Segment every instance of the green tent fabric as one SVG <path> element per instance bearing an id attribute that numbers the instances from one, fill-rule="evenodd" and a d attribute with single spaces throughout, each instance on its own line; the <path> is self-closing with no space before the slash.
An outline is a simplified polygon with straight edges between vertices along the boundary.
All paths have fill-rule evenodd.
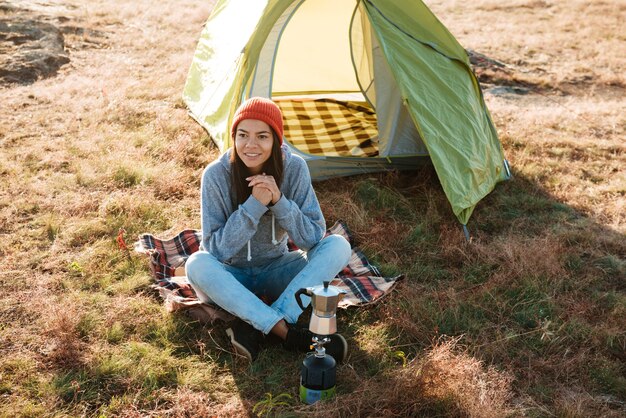
<path id="1" fill-rule="evenodd" d="M 222 152 L 230 147 L 229 127 L 232 113 L 245 98 L 258 95 L 280 100 L 294 97 L 328 95 L 350 92 L 357 93 L 377 111 L 380 136 L 380 155 L 369 157 L 314 155 L 292 147 L 306 159 L 314 179 L 390 169 L 411 169 L 424 158 L 430 158 L 454 213 L 462 224 L 466 225 L 477 203 L 510 174 L 501 146 L 465 50 L 421 1 L 379 0 L 269 0 L 265 1 L 221 0 L 214 8 L 201 35 L 189 73 L 183 96 L 191 114 L 209 133 Z M 294 142 L 286 135 L 285 143 Z M 329 22 L 328 16 L 337 16 Z M 295 63 L 287 62 L 292 56 Z"/>

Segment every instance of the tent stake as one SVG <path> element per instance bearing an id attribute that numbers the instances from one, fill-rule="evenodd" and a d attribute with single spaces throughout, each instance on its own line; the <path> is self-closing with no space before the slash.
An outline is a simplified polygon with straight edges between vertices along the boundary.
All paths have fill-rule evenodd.
<path id="1" fill-rule="evenodd" d="M 462 224 L 463 232 L 467 242 L 470 242 L 471 240 L 470 234 L 466 224 Z"/>

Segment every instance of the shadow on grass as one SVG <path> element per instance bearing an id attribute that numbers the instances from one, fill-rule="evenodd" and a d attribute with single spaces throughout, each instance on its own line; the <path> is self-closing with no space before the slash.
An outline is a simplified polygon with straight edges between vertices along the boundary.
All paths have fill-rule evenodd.
<path id="1" fill-rule="evenodd" d="M 418 171 L 367 175 L 354 180 L 321 184 L 320 191 L 336 191 L 344 198 L 325 201 L 332 213 L 350 213 L 350 205 L 338 202 L 352 200 L 359 209 L 357 219 L 365 218 L 367 222 L 348 222 L 363 248 L 383 269 L 384 274 L 404 273 L 408 277 L 370 320 L 387 322 L 397 330 L 401 344 L 413 347 L 410 354 L 424 348 L 441 335 L 462 336 L 467 349 L 477 358 L 515 374 L 517 396 L 531 398 L 551 411 L 573 413 L 560 399 L 567 393 L 591 397 L 584 413 L 623 410 L 626 399 L 626 336 L 624 318 L 626 307 L 626 240 L 624 236 L 556 198 L 532 180 L 515 173 L 512 180 L 502 183 L 478 205 L 469 223 L 473 243 L 466 242 L 431 166 L 426 166 Z M 384 196 L 391 190 L 398 195 L 395 203 Z"/>

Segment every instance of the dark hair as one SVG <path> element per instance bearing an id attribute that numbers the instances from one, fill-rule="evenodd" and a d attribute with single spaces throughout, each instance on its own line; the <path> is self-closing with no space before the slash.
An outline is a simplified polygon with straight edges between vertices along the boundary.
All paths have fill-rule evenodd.
<path id="1" fill-rule="evenodd" d="M 235 205 L 243 204 L 248 199 L 251 194 L 252 190 L 248 185 L 246 178 L 250 176 L 250 172 L 242 161 L 237 153 L 235 144 L 233 145 L 230 157 L 230 161 L 232 165 L 231 178 L 232 185 L 235 191 L 234 200 Z M 270 127 L 273 138 L 272 150 L 270 156 L 263 166 L 262 171 L 269 175 L 273 176 L 278 187 L 280 189 L 282 182 L 284 169 L 284 165 L 280 139 L 274 130 Z M 233 137 L 233 142 L 236 140 Z"/>

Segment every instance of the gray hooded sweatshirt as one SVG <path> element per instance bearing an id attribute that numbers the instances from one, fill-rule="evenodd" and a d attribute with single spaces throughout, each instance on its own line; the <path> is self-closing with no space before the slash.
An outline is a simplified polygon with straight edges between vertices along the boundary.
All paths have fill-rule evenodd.
<path id="1" fill-rule="evenodd" d="M 284 157 L 284 177 L 281 187 L 282 196 L 276 204 L 270 207 L 265 206 L 251 195 L 244 203 L 236 207 L 234 189 L 231 182 L 231 165 L 230 160 L 231 149 L 207 166 L 203 173 L 201 183 L 201 210 L 202 238 L 201 249 L 207 251 L 224 263 L 240 267 L 248 267 L 265 265 L 288 251 L 287 244 L 289 236 L 300 249 L 308 250 L 314 246 L 323 238 L 326 226 L 316 195 L 312 187 L 310 174 L 306 163 L 301 157 L 291 154 L 287 146 L 283 144 L 282 149 Z"/>

